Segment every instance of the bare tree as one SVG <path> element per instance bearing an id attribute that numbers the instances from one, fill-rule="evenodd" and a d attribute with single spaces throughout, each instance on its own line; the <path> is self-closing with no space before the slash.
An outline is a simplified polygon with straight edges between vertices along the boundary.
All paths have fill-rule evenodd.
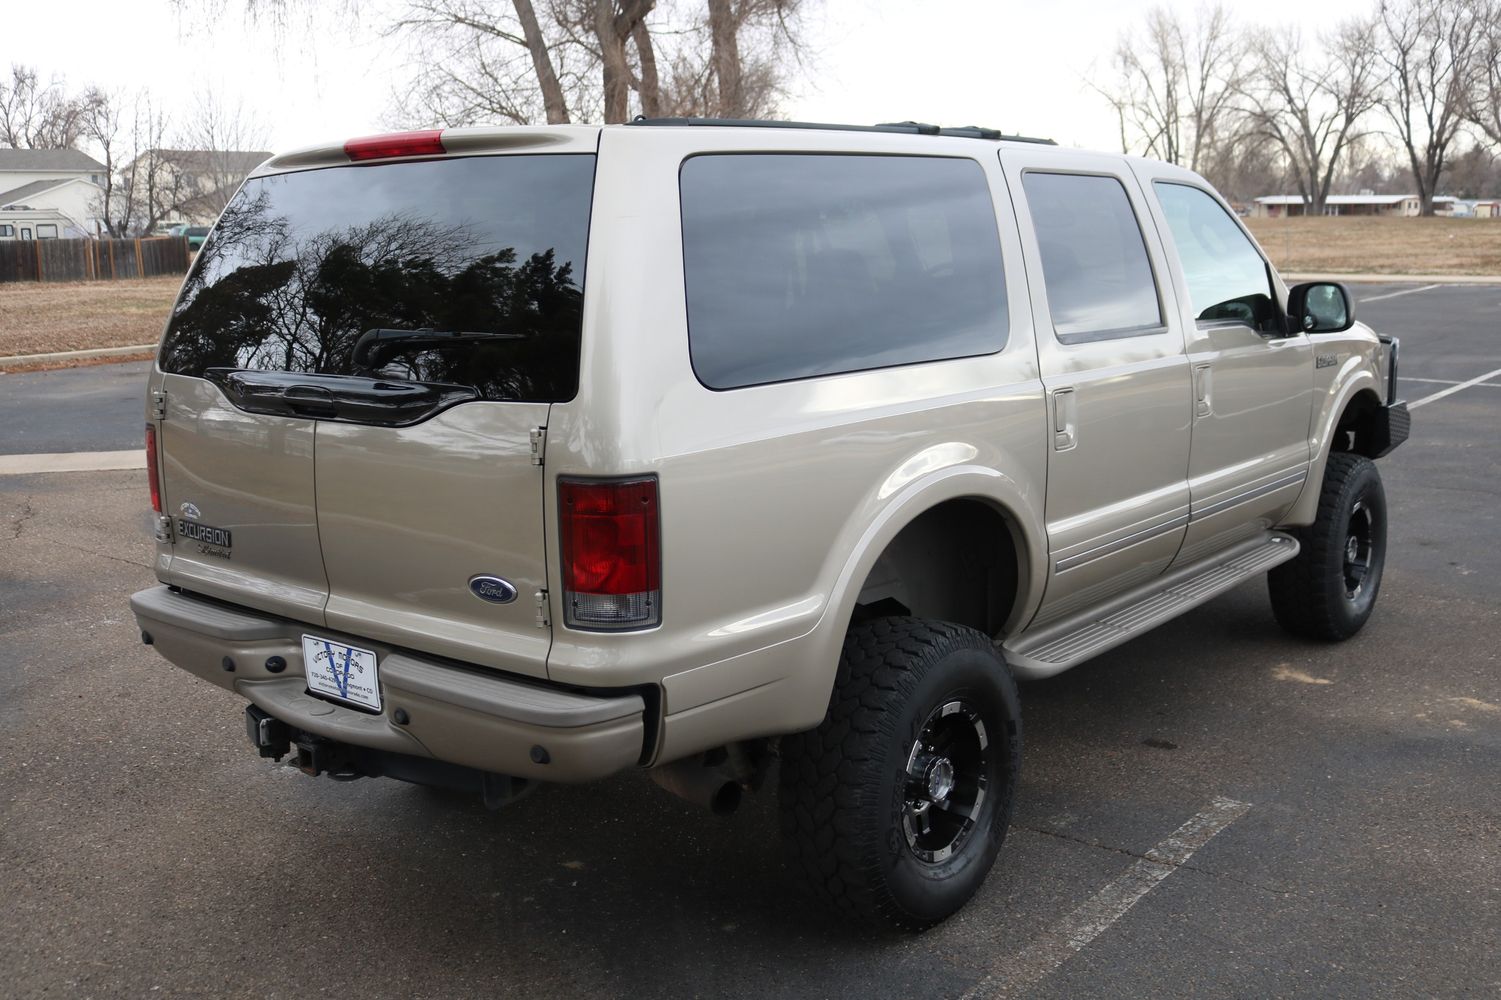
<path id="1" fill-rule="evenodd" d="M 547 124 L 564 124 L 570 121 L 566 100 L 531 0 L 513 0 L 513 7 L 523 32 L 523 41 L 531 59 L 543 100 Z"/>
<path id="2" fill-rule="evenodd" d="M 1368 22 L 1352 21 L 1319 40 L 1315 53 L 1306 52 L 1298 31 L 1262 31 L 1252 44 L 1256 66 L 1245 89 L 1254 136 L 1270 139 L 1285 157 L 1308 214 L 1322 214 L 1340 163 L 1350 145 L 1364 134 L 1358 125 L 1374 106 L 1378 81 L 1375 54 L 1369 43 L 1371 26 Z"/>
<path id="3" fill-rule="evenodd" d="M 625 122 L 629 116 L 629 102 L 633 81 L 626 45 L 639 28 L 646 31 L 645 18 L 655 5 L 655 0 L 587 0 L 591 15 L 590 20 L 602 69 L 603 119 L 606 124 Z"/>
<path id="4" fill-rule="evenodd" d="M 1230 124 L 1246 70 L 1244 47 L 1227 10 L 1219 4 L 1201 10 L 1192 24 L 1185 24 L 1174 9 L 1159 6 L 1149 11 L 1141 29 L 1129 29 L 1121 34 L 1111 63 L 1116 77 L 1109 85 L 1095 87 L 1116 109 L 1123 151 L 1136 151 L 1197 170 L 1218 141 L 1230 139 Z"/>
<path id="5" fill-rule="evenodd" d="M 83 135 L 86 120 L 91 111 L 90 102 L 95 96 L 92 90 L 72 97 L 67 94 L 62 79 L 54 77 L 44 82 L 34 67 L 12 64 L 8 79 L 0 80 L 0 147 L 57 149 L 74 147 Z"/>
<path id="6" fill-rule="evenodd" d="M 188 216 L 217 217 L 247 173 L 267 154 L 254 152 L 254 145 L 264 144 L 255 121 L 238 105 L 227 105 L 209 91 L 201 96 L 191 116 L 176 129 L 148 91 L 129 98 L 91 90 L 90 112 L 84 123 L 83 137 L 103 156 L 106 170 L 95 213 L 111 235 L 118 237 L 151 234 L 160 224 Z"/>
<path id="7" fill-rule="evenodd" d="M 772 117 L 782 93 L 783 65 L 800 60 L 804 52 L 799 39 L 798 16 L 802 7 L 801 0 L 707 0 L 713 91 L 711 100 L 698 113 L 713 117 L 736 118 Z"/>
<path id="8" fill-rule="evenodd" d="M 744 101 L 742 92 L 743 68 L 738 46 L 739 28 L 734 0 L 707 0 L 713 68 L 722 116 L 729 118 L 742 117 Z M 750 5 L 741 3 L 742 11 Z"/>
<path id="9" fill-rule="evenodd" d="M 230 104 L 212 90 L 200 91 L 190 114 L 173 137 L 178 149 L 159 151 L 167 166 L 181 175 L 178 203 L 172 207 L 186 214 L 201 217 L 218 217 L 247 174 L 270 154 L 263 150 L 268 143 L 264 127 L 245 107 L 241 100 Z"/>
<path id="10" fill-rule="evenodd" d="M 1387 76 L 1379 103 L 1407 154 L 1424 215 L 1433 215 L 1433 199 L 1451 150 L 1470 109 L 1477 65 L 1483 51 L 1483 39 L 1477 30 L 1475 0 L 1382 0 L 1376 18 L 1376 50 Z"/>
<path id="11" fill-rule="evenodd" d="M 1473 77 L 1467 108 L 1469 120 L 1495 145 L 1501 148 L 1501 0 L 1484 0 L 1476 6 L 1476 24 L 1478 39 L 1478 68 Z"/>
<path id="12" fill-rule="evenodd" d="M 101 220 L 112 236 L 123 236 L 125 232 L 117 231 L 121 196 L 116 173 L 120 169 L 123 150 L 121 127 L 120 97 L 91 87 L 89 109 L 83 123 L 82 137 L 102 153 L 105 170 L 103 175 L 99 203 L 94 212 L 94 217 Z"/>
<path id="13" fill-rule="evenodd" d="M 1468 199 L 1493 198 L 1501 193 L 1501 159 L 1496 152 L 1479 142 L 1475 142 L 1449 159 L 1444 180 L 1445 187 L 1451 194 Z"/>
<path id="14" fill-rule="evenodd" d="M 419 46 L 416 77 L 400 102 L 405 116 L 448 125 L 464 125 L 492 121 L 525 123 L 542 118 L 552 125 L 571 122 L 573 104 L 587 98 L 559 65 L 568 37 L 549 18 L 547 32 L 530 0 L 513 0 L 509 7 L 486 4 L 473 0 L 410 0 L 404 13 L 387 30 L 413 38 Z"/>
<path id="15" fill-rule="evenodd" d="M 428 120 L 450 125 L 498 121 L 564 123 L 576 120 L 626 121 L 635 110 L 649 117 L 664 115 L 755 117 L 773 114 L 790 62 L 799 57 L 797 13 L 803 0 L 549 0 L 544 7 L 529 0 L 514 0 L 507 8 L 472 0 L 407 0 L 406 12 L 392 28 L 411 37 L 420 51 L 416 81 L 399 99 L 398 121 L 405 125 Z"/>
<path id="16" fill-rule="evenodd" d="M 123 237 L 151 233 L 158 224 L 175 216 L 182 198 L 181 178 L 170 166 L 163 155 L 167 140 L 169 120 L 146 91 L 134 96 L 127 119 L 118 97 L 111 100 L 111 110 L 96 117 L 92 138 L 96 144 L 106 148 L 111 177 L 108 198 L 101 213 L 111 235 Z"/>

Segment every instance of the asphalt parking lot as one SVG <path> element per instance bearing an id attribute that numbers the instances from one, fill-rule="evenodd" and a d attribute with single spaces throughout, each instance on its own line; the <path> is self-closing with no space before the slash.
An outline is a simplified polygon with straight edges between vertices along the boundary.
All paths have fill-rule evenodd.
<path id="1" fill-rule="evenodd" d="M 151 581 L 148 503 L 139 471 L 0 476 L 0 996 L 544 996 L 659 997 L 1498 996 L 1501 982 L 1501 374 L 1418 406 L 1411 441 L 1382 463 L 1393 529 L 1379 608 L 1366 630 L 1341 646 L 1294 641 L 1277 630 L 1259 580 L 1076 670 L 1022 689 L 1027 742 L 1019 810 L 998 867 L 977 899 L 953 921 L 919 937 L 870 936 L 843 928 L 802 896 L 778 849 L 774 801 L 755 797 L 727 821 L 700 814 L 634 773 L 582 787 L 552 787 L 499 814 L 466 800 L 388 781 L 330 782 L 261 760 L 246 747 L 239 700 L 175 670 L 138 642 L 125 600 Z M 1501 287 L 1363 286 L 1360 318 L 1403 339 L 1402 393 L 1419 402 L 1501 368 Z M 113 366 L 0 378 L 0 451 L 29 453 L 131 449 L 139 443 L 141 366 Z"/>

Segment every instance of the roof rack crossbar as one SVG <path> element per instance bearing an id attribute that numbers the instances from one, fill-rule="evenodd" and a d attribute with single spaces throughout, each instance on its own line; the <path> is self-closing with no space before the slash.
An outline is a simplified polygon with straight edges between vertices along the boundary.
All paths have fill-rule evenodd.
<path id="1" fill-rule="evenodd" d="M 638 126 L 696 126 L 800 129 L 934 135 L 1000 141 L 1024 142 L 1048 145 L 1057 145 L 1053 139 L 1004 134 L 998 130 L 976 126 L 948 127 L 912 121 L 862 125 L 751 119 L 731 119 L 696 117 L 669 117 L 649 118 L 638 116 L 627 124 Z"/>

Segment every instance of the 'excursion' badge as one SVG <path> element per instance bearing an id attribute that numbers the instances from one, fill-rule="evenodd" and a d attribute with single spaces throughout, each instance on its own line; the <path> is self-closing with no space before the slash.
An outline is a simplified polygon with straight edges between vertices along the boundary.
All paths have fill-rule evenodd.
<path id="1" fill-rule="evenodd" d="M 469 580 L 469 589 L 476 597 L 488 602 L 498 604 L 507 604 L 512 602 L 519 596 L 516 588 L 509 582 L 499 577 L 487 575 L 476 575 Z"/>

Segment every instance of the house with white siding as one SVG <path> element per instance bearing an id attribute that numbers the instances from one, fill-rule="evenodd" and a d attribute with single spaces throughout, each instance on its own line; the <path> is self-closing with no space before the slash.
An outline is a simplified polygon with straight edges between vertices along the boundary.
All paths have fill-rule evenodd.
<path id="1" fill-rule="evenodd" d="M 1418 217 L 1421 210 L 1421 199 L 1415 194 L 1378 195 L 1368 192 L 1332 195 L 1326 199 L 1323 214 L 1331 216 L 1385 216 Z M 1301 195 L 1268 195 L 1254 199 L 1250 213 L 1253 217 L 1294 217 L 1308 214 L 1308 200 Z M 1439 215 L 1453 214 L 1458 199 L 1450 196 L 1434 196 L 1433 201 L 1434 212 Z"/>
<path id="2" fill-rule="evenodd" d="M 0 240 L 64 238 L 94 235 L 105 176 L 105 166 L 79 150 L 0 149 Z"/>

